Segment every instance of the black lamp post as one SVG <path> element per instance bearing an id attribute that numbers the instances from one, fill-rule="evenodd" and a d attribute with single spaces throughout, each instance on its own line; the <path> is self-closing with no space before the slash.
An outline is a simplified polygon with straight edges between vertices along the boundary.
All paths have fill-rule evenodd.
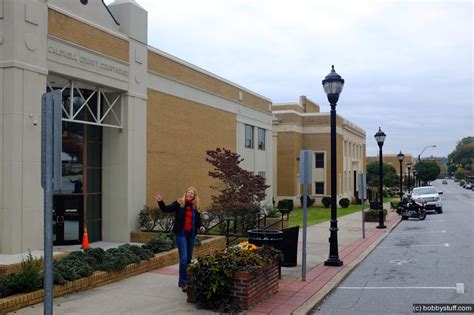
<path id="1" fill-rule="evenodd" d="M 344 83 L 344 79 L 335 72 L 333 64 L 331 71 L 322 82 L 323 87 L 331 107 L 330 116 L 331 148 L 331 206 L 330 235 L 329 241 L 330 245 L 329 257 L 323 264 L 327 266 L 343 266 L 343 261 L 339 259 L 338 252 L 338 242 L 337 233 L 338 229 L 337 224 L 337 187 L 336 183 L 337 167 L 336 144 L 336 107 L 339 96 L 343 89 Z"/>
<path id="2" fill-rule="evenodd" d="M 400 201 L 402 201 L 403 193 L 403 179 L 402 164 L 405 156 L 404 155 L 401 151 L 400 152 L 397 156 L 398 159 L 400 164 Z"/>
<path id="3" fill-rule="evenodd" d="M 411 192 L 411 188 L 410 175 L 411 166 L 411 162 L 407 162 L 406 164 L 408 172 L 408 194 L 412 193 Z"/>
<path id="4" fill-rule="evenodd" d="M 384 224 L 383 202 L 383 156 L 382 149 L 386 135 L 381 129 L 379 126 L 379 131 L 375 134 L 375 138 L 379 147 L 379 176 L 380 174 L 379 183 L 379 190 L 380 204 L 379 209 L 380 207 L 379 218 L 379 225 L 375 228 L 381 229 L 386 227 Z"/>

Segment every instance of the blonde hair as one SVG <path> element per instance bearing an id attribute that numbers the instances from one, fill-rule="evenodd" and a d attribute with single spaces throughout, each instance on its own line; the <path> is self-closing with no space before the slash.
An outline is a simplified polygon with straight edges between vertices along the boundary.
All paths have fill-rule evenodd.
<path id="1" fill-rule="evenodd" d="M 194 193 L 194 198 L 192 202 L 192 207 L 198 211 L 199 212 L 200 212 L 199 203 L 199 199 L 197 191 L 197 189 L 193 187 L 188 187 L 182 197 L 177 200 L 180 206 L 180 207 L 184 207 L 186 198 L 186 195 L 188 191 L 193 191 Z"/>

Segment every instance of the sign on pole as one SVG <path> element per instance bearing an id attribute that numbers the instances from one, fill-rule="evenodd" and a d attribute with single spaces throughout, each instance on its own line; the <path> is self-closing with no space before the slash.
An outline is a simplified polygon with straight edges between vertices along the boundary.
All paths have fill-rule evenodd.
<path id="1" fill-rule="evenodd" d="M 307 226 L 307 207 L 308 189 L 308 185 L 311 184 L 312 178 L 312 161 L 313 151 L 307 150 L 300 150 L 300 182 L 303 186 L 303 234 L 302 259 L 302 280 L 305 281 L 306 279 L 306 248 Z"/>
<path id="2" fill-rule="evenodd" d="M 41 149 L 41 184 L 44 190 L 44 315 L 51 315 L 53 311 L 53 227 L 52 221 L 53 191 L 61 189 L 61 177 L 62 167 L 61 163 L 62 141 L 62 123 L 61 119 L 62 111 L 62 95 L 61 91 L 54 91 L 43 94 L 42 100 Z"/>
<path id="3" fill-rule="evenodd" d="M 358 176 L 359 185 L 358 186 L 358 197 L 361 201 L 362 222 L 362 235 L 364 239 L 365 237 L 365 215 L 364 210 L 365 206 L 364 205 L 366 197 L 367 199 L 366 179 L 366 175 L 362 173 L 359 173 Z"/>

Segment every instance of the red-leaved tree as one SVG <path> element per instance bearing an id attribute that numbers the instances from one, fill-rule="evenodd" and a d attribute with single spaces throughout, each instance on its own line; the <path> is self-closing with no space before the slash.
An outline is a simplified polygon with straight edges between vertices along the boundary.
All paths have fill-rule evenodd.
<path id="1" fill-rule="evenodd" d="M 244 160 L 240 155 L 224 148 L 216 148 L 216 150 L 210 150 L 206 151 L 207 154 L 206 161 L 211 164 L 214 168 L 208 175 L 221 181 L 220 186 L 211 186 L 211 188 L 218 190 L 219 194 L 216 196 L 212 196 L 213 206 L 220 207 L 250 205 L 256 206 L 265 199 L 266 195 L 265 190 L 271 186 L 265 185 L 265 178 L 243 169 L 238 165 Z"/>

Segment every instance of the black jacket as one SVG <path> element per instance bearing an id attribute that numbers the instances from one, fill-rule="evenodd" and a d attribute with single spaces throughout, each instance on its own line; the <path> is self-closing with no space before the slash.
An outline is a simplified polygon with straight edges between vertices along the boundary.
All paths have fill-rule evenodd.
<path id="1" fill-rule="evenodd" d="M 158 204 L 160 209 L 164 212 L 171 213 L 175 212 L 175 219 L 173 228 L 173 232 L 178 235 L 183 233 L 184 229 L 184 225 L 186 210 L 186 204 L 182 209 L 179 204 L 178 201 L 174 201 L 174 202 L 167 206 L 162 200 Z M 202 223 L 200 214 L 197 210 L 193 208 L 193 228 L 192 235 L 195 236 L 198 232 L 200 227 L 203 226 Z"/>

